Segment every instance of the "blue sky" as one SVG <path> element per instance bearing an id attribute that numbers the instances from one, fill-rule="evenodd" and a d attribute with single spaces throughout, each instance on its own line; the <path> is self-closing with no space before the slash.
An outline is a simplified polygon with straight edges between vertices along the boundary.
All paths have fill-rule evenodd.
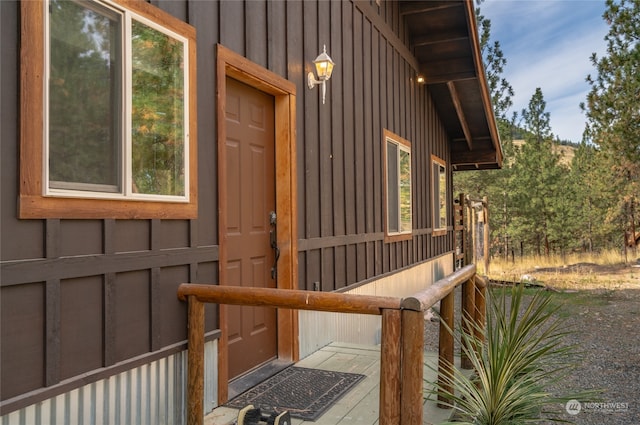
<path id="1" fill-rule="evenodd" d="M 491 41 L 499 41 L 507 61 L 504 76 L 515 89 L 514 105 L 509 115 L 514 111 L 521 112 L 528 104 L 537 87 L 541 87 L 550 115 L 552 132 L 562 139 L 580 143 L 586 118 L 579 107 L 580 102 L 585 101 L 590 86 L 584 81 L 588 74 L 595 74 L 595 70 L 589 59 L 594 51 L 600 56 L 606 51 L 605 37 L 608 28 L 602 17 L 605 7 L 604 0 L 485 0 L 480 6 L 482 14 L 491 20 Z"/>

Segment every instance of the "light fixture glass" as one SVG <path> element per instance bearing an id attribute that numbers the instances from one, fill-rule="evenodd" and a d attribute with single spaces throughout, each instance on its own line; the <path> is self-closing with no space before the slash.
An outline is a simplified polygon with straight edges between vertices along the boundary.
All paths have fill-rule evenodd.
<path id="1" fill-rule="evenodd" d="M 320 80 L 326 80 L 330 79 L 334 65 L 334 63 L 331 59 L 326 52 L 326 44 L 324 50 L 314 61 L 315 66 L 319 81 Z"/>
<path id="2" fill-rule="evenodd" d="M 335 64 L 326 51 L 326 45 L 324 45 L 323 51 L 313 62 L 315 66 L 318 79 L 316 79 L 312 72 L 308 72 L 308 85 L 309 89 L 313 89 L 317 85 L 322 84 L 322 94 L 323 104 L 325 103 L 326 87 L 326 81 L 330 79 Z"/>

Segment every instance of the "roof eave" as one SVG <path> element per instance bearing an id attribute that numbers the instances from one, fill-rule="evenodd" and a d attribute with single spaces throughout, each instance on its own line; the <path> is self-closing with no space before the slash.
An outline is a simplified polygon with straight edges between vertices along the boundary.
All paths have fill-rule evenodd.
<path id="1" fill-rule="evenodd" d="M 473 0 L 465 0 L 465 7 L 467 20 L 470 34 L 470 38 L 473 48 L 474 62 L 477 74 L 481 92 L 484 110 L 490 133 L 492 142 L 496 153 L 496 168 L 502 168 L 503 154 L 495 116 L 483 62 L 479 38 L 476 18 Z"/>
<path id="2" fill-rule="evenodd" d="M 473 0 L 434 0 L 418 1 L 400 1 L 400 15 L 404 18 L 408 29 L 412 52 L 417 62 L 420 72 L 425 78 L 428 89 L 442 123 L 448 135 L 451 152 L 451 162 L 455 169 L 468 169 L 471 160 L 474 169 L 489 169 L 500 168 L 502 164 L 502 151 L 490 93 L 482 59 Z"/>

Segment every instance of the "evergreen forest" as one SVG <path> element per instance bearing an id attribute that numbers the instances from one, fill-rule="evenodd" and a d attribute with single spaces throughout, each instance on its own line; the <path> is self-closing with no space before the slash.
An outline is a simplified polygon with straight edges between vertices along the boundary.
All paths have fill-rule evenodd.
<path id="1" fill-rule="evenodd" d="M 635 249 L 640 237 L 640 0 L 607 0 L 603 17 L 609 28 L 605 37 L 606 51 L 602 56 L 592 55 L 593 74 L 584 76 L 591 88 L 581 107 L 587 119 L 580 144 L 560 140 L 553 134 L 543 92 L 539 87 L 531 96 L 527 109 L 512 111 L 514 90 L 503 75 L 507 61 L 499 42 L 491 39 L 491 22 L 477 8 L 482 54 L 504 154 L 503 168 L 499 170 L 460 172 L 454 173 L 454 193 L 464 193 L 477 198 L 485 196 L 489 198 L 492 255 L 563 255 L 573 252 L 598 252 L 606 250 L 618 250 L 625 254 Z"/>

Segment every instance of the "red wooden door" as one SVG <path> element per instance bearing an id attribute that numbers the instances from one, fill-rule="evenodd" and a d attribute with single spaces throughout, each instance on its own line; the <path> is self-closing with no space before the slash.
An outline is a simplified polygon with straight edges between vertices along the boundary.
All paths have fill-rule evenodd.
<path id="1" fill-rule="evenodd" d="M 270 230 L 274 230 L 270 222 L 270 213 L 275 210 L 275 188 L 274 97 L 232 79 L 226 78 L 226 165 L 227 203 L 221 207 L 226 208 L 227 224 L 225 246 L 221 248 L 227 250 L 226 272 L 228 281 L 223 284 L 251 287 L 277 287 L 271 271 L 274 264 L 274 251 L 271 246 Z M 233 378 L 277 357 L 276 310 L 272 308 L 236 306 L 227 306 L 229 378 Z"/>

